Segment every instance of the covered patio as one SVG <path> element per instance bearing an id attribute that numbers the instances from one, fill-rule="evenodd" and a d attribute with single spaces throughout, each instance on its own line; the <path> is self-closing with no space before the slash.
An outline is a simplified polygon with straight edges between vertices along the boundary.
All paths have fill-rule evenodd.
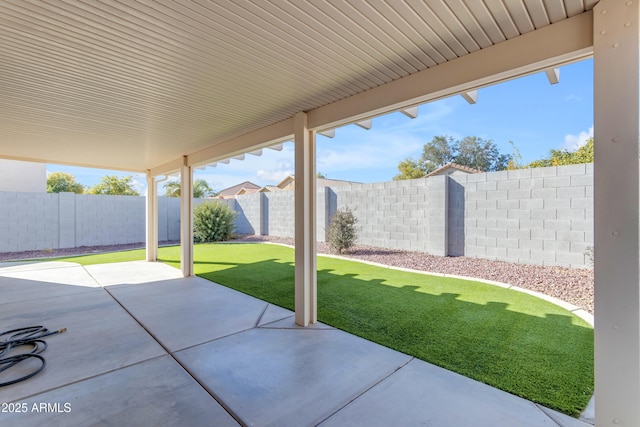
<path id="1" fill-rule="evenodd" d="M 2 158 L 143 172 L 147 173 L 147 261 L 157 260 L 157 179 L 168 174 L 181 173 L 181 278 L 165 277 L 155 262 L 140 270 L 160 275 L 155 286 L 133 285 L 136 275 L 124 266 L 99 277 L 79 295 L 96 298 L 91 307 L 111 306 L 145 343 L 145 351 L 127 355 L 139 357 L 105 369 L 114 373 L 127 364 L 144 376 L 145 361 L 176 366 L 182 355 L 193 378 L 210 375 L 209 357 L 222 353 L 239 362 L 250 350 L 240 344 L 244 336 L 284 335 L 270 341 L 275 359 L 299 387 L 287 404 L 298 414 L 309 413 L 311 406 L 326 408 L 308 418 L 310 424 L 344 417 L 344 423 L 366 419 L 369 408 L 349 401 L 397 370 L 390 380 L 417 364 L 381 350 L 381 369 L 340 396 L 341 403 L 318 405 L 316 399 L 333 398 L 320 391 L 311 397 L 305 393 L 329 374 L 351 385 L 347 364 L 335 364 L 321 356 L 331 344 L 320 345 L 304 357 L 280 358 L 289 348 L 291 336 L 342 335 L 317 325 L 315 233 L 315 135 L 352 122 L 367 127 L 371 118 L 399 109 L 413 115 L 420 104 L 458 94 L 475 103 L 479 88 L 532 73 L 545 72 L 552 83 L 559 78 L 554 68 L 569 62 L 594 57 L 595 115 L 595 271 L 596 425 L 640 425 L 640 243 L 639 93 L 640 7 L 637 0 L 501 0 L 480 2 L 457 0 L 386 2 L 382 1 L 234 2 L 174 1 L 38 2 L 9 0 L 0 3 L 0 154 Z M 200 279 L 193 278 L 192 197 L 193 169 L 294 139 L 295 147 L 296 307 L 293 319 L 282 320 L 287 328 L 266 327 L 264 319 L 279 320 L 271 308 L 251 319 L 243 332 L 227 330 L 228 337 L 205 344 L 209 336 L 180 344 L 163 337 L 170 329 L 147 327 L 157 342 L 142 327 L 144 314 L 164 307 L 127 306 L 139 290 L 161 290 L 159 297 L 187 295 Z M 45 298 L 12 302 L 11 326 L 21 320 L 33 323 Z M 248 379 L 237 398 L 247 403 L 274 383 L 248 387 L 255 366 L 250 363 L 237 370 Z M 78 310 L 61 299 L 50 299 L 46 311 L 59 318 L 72 315 Z M 38 390 L 20 394 L 18 386 L 0 390 L 4 402 L 36 397 Z M 86 274 L 72 266 L 55 270 L 62 283 L 77 281 Z M 251 422 L 251 409 L 227 408 L 243 422 Z M 73 415 L 93 421 L 110 411 L 95 406 L 95 412 Z M 197 319 L 178 334 L 185 338 L 202 330 Z M 184 302 L 172 312 L 181 316 L 199 313 Z M 54 385 L 49 393 L 64 393 L 63 383 L 77 388 L 79 378 Z M 474 404 L 457 401 L 459 416 L 474 412 Z M 265 406 L 261 416 L 282 414 L 274 404 Z M 232 422 L 214 403 L 208 410 Z M 446 412 L 442 405 L 431 409 L 431 417 Z M 53 338 L 83 344 L 64 334 Z M 200 343 L 205 347 L 206 358 L 195 350 Z M 110 391 L 116 399 L 124 398 L 122 391 Z M 491 405 L 483 400 L 481 411 L 490 411 Z M 448 387 L 438 383 L 437 397 Z M 109 384 L 97 385 L 94 390 L 108 390 Z M 102 380 L 96 371 L 88 381 Z M 70 375 L 67 367 L 54 375 Z M 217 319 L 222 331 L 226 316 Z M 56 284 L 54 290 L 73 289 Z M 335 415 L 335 404 L 345 406 Z M 204 389 L 214 388 L 203 380 Z"/>
<path id="2" fill-rule="evenodd" d="M 185 277 L 176 269 L 160 263 L 133 262 L 83 266 L 63 262 L 0 264 L 0 290 L 3 296 L 0 324 L 16 328 L 25 322 L 69 329 L 64 333 L 46 338 L 50 347 L 43 353 L 48 367 L 37 378 L 0 389 L 0 401 L 26 405 L 27 411 L 14 410 L 1 413 L 0 420 L 7 425 L 35 426 L 138 425 L 171 426 L 175 425 L 338 426 L 352 425 L 531 426 L 586 427 L 590 425 L 515 396 L 320 323 L 303 328 L 294 323 L 294 313 L 198 277 Z M 32 367 L 25 364 L 19 368 L 27 373 Z"/>

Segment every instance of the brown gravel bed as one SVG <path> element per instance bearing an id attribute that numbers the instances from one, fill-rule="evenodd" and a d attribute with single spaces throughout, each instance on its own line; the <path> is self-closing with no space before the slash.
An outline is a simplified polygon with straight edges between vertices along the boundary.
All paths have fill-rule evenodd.
<path id="1" fill-rule="evenodd" d="M 593 271 L 586 269 L 572 269 L 560 267 L 545 267 L 465 257 L 441 257 L 419 252 L 404 251 L 358 245 L 343 256 L 393 266 L 437 273 L 451 274 L 497 281 L 543 293 L 575 305 L 593 314 L 594 286 L 593 288 Z M 89 246 L 76 248 L 12 253 L 0 253 L 0 261 L 80 255 L 143 248 L 145 243 L 133 243 L 120 245 L 98 246 Z M 246 236 L 234 241 L 243 242 L 269 242 L 293 245 L 293 239 L 264 236 Z M 327 243 L 318 242 L 318 252 L 325 254 L 333 253 Z M 180 242 L 161 242 L 161 244 L 176 244 Z"/>
<path id="2" fill-rule="evenodd" d="M 501 282 L 539 292 L 562 300 L 584 309 L 593 315 L 594 286 L 593 271 L 588 269 L 573 269 L 561 267 L 547 267 L 512 263 L 508 262 L 465 257 L 447 257 L 435 256 L 424 253 L 397 250 L 357 245 L 348 252 L 342 255 L 351 258 L 375 262 L 387 265 L 437 273 L 449 274 L 472 277 Z M 293 245 L 293 238 L 279 238 L 267 236 L 247 236 L 236 241 L 265 241 Z M 318 242 L 318 253 L 329 254 L 333 253 L 328 244 L 324 242 Z"/>

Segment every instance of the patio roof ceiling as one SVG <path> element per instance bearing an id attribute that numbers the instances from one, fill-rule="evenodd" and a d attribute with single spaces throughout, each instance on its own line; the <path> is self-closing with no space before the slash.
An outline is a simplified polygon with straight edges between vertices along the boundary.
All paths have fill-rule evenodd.
<path id="1" fill-rule="evenodd" d="M 545 59 L 534 55 L 557 48 L 556 61 L 577 59 L 574 52 L 591 45 L 591 19 L 577 19 L 593 7 L 597 0 L 497 0 L 480 2 L 467 0 L 345 1 L 181 1 L 87 2 L 77 0 L 49 2 L 12 0 L 0 2 L 0 157 L 138 171 L 158 169 L 187 155 L 193 155 L 193 163 L 201 163 L 264 142 L 289 136 L 289 121 L 296 112 L 308 110 L 310 128 L 327 127 L 447 95 L 459 80 L 471 87 L 494 82 L 501 71 L 490 49 L 519 39 L 510 52 L 520 52 L 525 59 L 518 63 L 517 55 L 500 53 L 511 62 L 503 65 L 504 71 Z M 561 31 L 525 40 L 522 35 L 570 21 L 567 31 L 581 31 L 585 37 L 558 37 Z M 268 131 L 235 147 L 234 140 L 264 128 Z M 416 94 L 405 94 L 407 87 L 421 86 Z M 475 54 L 473 62 L 458 62 Z M 468 72 L 462 78 L 451 70 Z"/>

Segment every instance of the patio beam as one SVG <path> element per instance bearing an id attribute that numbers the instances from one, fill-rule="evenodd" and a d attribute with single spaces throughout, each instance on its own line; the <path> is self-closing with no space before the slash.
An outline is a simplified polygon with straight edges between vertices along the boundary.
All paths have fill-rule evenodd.
<path id="1" fill-rule="evenodd" d="M 192 195 L 193 177 L 193 171 L 192 167 L 188 165 L 188 161 L 187 156 L 184 156 L 180 176 L 181 183 L 180 210 L 180 226 L 181 248 L 181 255 L 180 259 L 181 265 L 181 270 L 184 277 L 193 276 L 193 199 Z"/>
<path id="2" fill-rule="evenodd" d="M 189 166 L 198 166 L 228 158 L 261 148 L 266 148 L 277 143 L 289 140 L 293 137 L 293 118 L 290 118 L 250 133 L 229 139 L 225 141 L 189 155 L 188 160 Z"/>
<path id="3" fill-rule="evenodd" d="M 162 175 L 169 175 L 174 174 L 180 172 L 183 165 L 184 161 L 182 157 L 164 164 L 153 168 L 148 171 L 149 174 L 154 177 Z"/>
<path id="4" fill-rule="evenodd" d="M 477 89 L 484 86 L 542 71 L 568 62 L 583 59 L 592 54 L 593 34 L 593 14 L 589 11 L 497 44 L 460 57 L 350 97 L 310 111 L 308 115 L 308 127 L 314 130 L 338 127 L 353 122 L 461 93 Z"/>
<path id="5" fill-rule="evenodd" d="M 556 67 L 545 70 L 545 73 L 549 82 L 551 85 L 558 84 L 560 81 L 560 69 Z"/>
<path id="6" fill-rule="evenodd" d="M 637 1 L 602 0 L 594 9 L 594 124 L 595 156 L 594 172 L 595 308 L 595 406 L 596 426 L 640 426 L 640 305 L 640 226 L 640 175 L 638 142 L 640 135 L 640 69 L 639 64 L 640 34 L 640 7 Z"/>
<path id="7" fill-rule="evenodd" d="M 316 163 L 315 132 L 308 129 L 307 124 L 307 113 L 299 112 L 294 117 L 295 169 L 295 322 L 302 327 L 317 322 L 317 278 L 316 255 L 316 206 Z"/>
<path id="8" fill-rule="evenodd" d="M 146 261 L 157 261 L 158 245 L 158 210 L 157 185 L 154 176 L 147 170 L 146 182 L 147 180 L 146 203 Z"/>

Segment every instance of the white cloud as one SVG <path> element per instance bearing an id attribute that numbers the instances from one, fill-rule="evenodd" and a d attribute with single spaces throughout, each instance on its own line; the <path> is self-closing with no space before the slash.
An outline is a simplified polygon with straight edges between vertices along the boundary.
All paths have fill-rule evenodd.
<path id="1" fill-rule="evenodd" d="M 567 134 L 564 139 L 563 149 L 571 150 L 575 150 L 581 147 L 586 144 L 588 139 L 592 138 L 594 134 L 593 131 L 594 129 L 592 125 L 587 131 L 582 131 L 577 135 L 571 134 Z"/>
<path id="2" fill-rule="evenodd" d="M 294 171 L 291 169 L 287 170 L 275 170 L 277 171 L 269 170 L 257 170 L 257 177 L 262 180 L 271 182 L 276 183 L 281 181 L 288 176 L 293 174 Z"/>
<path id="3" fill-rule="evenodd" d="M 570 94 L 570 95 L 565 96 L 564 100 L 567 101 L 572 101 L 581 102 L 583 99 L 583 97 L 579 95 L 574 94 Z"/>

